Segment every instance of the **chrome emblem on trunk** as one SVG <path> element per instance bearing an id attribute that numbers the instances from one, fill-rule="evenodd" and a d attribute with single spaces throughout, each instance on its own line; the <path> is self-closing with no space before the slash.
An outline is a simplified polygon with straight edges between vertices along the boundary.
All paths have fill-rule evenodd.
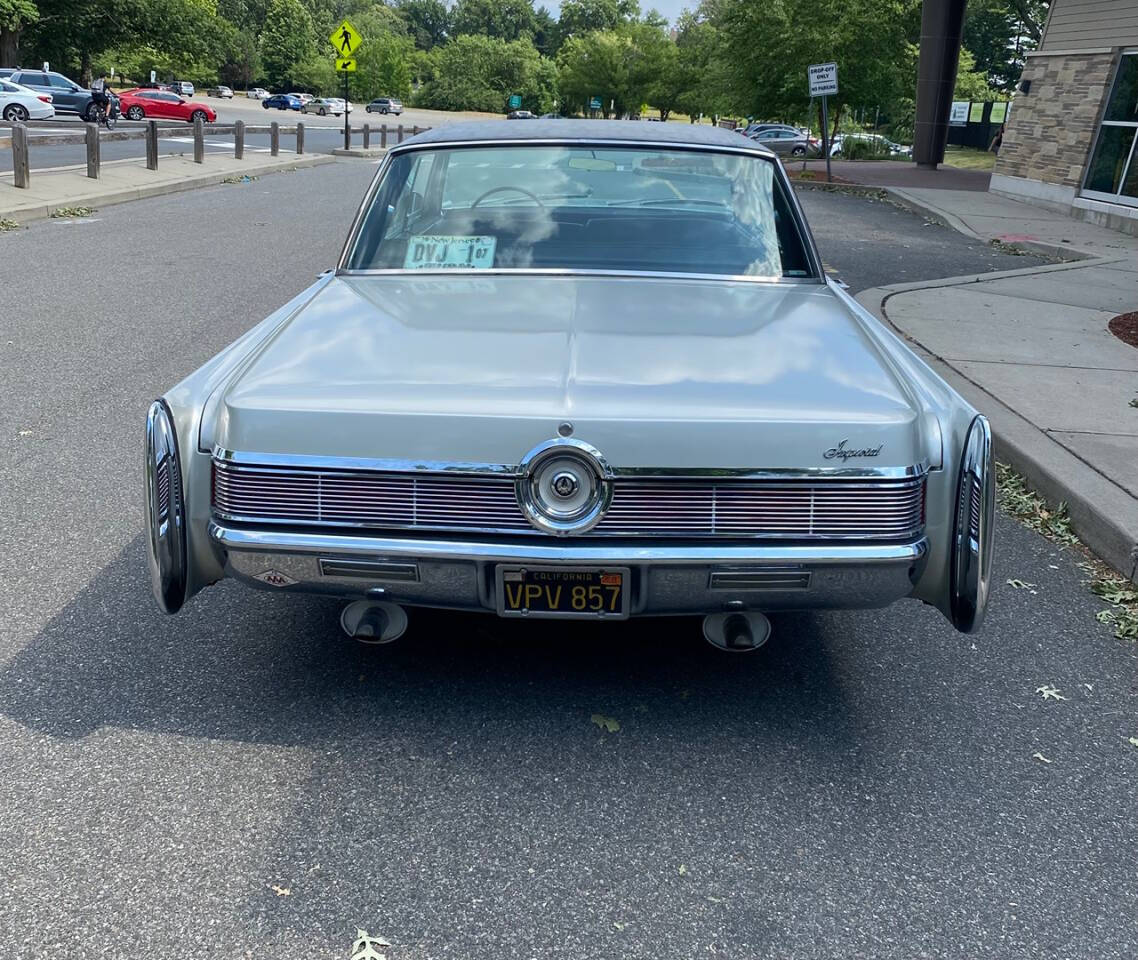
<path id="1" fill-rule="evenodd" d="M 554 493 L 562 499 L 569 499 L 576 493 L 580 486 L 580 482 L 577 477 L 567 471 L 563 471 L 556 474 L 552 479 L 551 486 Z"/>

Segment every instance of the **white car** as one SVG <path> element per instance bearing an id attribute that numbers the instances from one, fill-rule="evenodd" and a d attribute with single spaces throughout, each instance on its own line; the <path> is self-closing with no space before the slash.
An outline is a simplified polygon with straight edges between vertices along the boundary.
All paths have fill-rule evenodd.
<path id="1" fill-rule="evenodd" d="M 590 621 L 658 615 L 702 616 L 704 638 L 721 650 L 752 651 L 767 641 L 770 611 L 885 607 L 905 597 L 933 605 L 962 633 L 980 627 L 992 571 L 995 476 L 989 422 L 828 276 L 781 163 L 772 151 L 723 129 L 701 124 L 537 120 L 454 123 L 392 146 L 364 200 L 335 271 L 327 273 L 151 405 L 146 426 L 146 536 L 154 592 L 161 609 L 173 613 L 202 588 L 228 577 L 261 591 L 344 596 L 340 625 L 351 636 L 373 642 L 393 641 L 409 623 L 405 607 L 445 607 L 534 622 L 545 616 Z"/>
<path id="2" fill-rule="evenodd" d="M 315 100 L 314 95 L 307 93 L 291 92 L 287 95 L 299 99 L 303 105 Z"/>
<path id="3" fill-rule="evenodd" d="M 346 106 L 345 101 L 341 98 L 314 98 L 302 104 L 301 112 L 307 114 L 316 114 L 322 116 L 330 114 L 337 117 L 341 116 L 345 111 L 350 112 L 350 106 Z"/>
<path id="4" fill-rule="evenodd" d="M 246 94 L 247 98 L 259 100 L 263 100 L 270 96 L 270 92 L 263 88 L 258 87 L 247 90 Z"/>
<path id="5" fill-rule="evenodd" d="M 41 120 L 52 119 L 55 115 L 51 94 L 39 93 L 27 87 L 0 78 L 0 117 L 9 122 L 22 122 L 30 119 Z"/>

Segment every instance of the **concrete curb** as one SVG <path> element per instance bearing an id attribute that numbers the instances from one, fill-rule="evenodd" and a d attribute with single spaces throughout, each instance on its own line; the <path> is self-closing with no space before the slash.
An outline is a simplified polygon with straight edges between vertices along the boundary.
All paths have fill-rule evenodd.
<path id="1" fill-rule="evenodd" d="M 289 162 L 259 163 L 253 162 L 237 170 L 227 169 L 160 183 L 64 198 L 59 201 L 0 210 L 0 217 L 7 217 L 23 222 L 49 217 L 52 211 L 61 207 L 81 205 L 99 208 L 118 204 L 134 200 L 171 194 L 202 187 L 213 186 L 232 176 L 260 176 L 335 162 L 335 158 L 325 154 L 313 154 L 290 158 Z"/>
<path id="2" fill-rule="evenodd" d="M 1113 262 L 1117 259 L 1099 258 L 1064 264 L 873 288 L 861 292 L 854 299 L 907 343 L 913 351 L 974 406 L 990 418 L 998 459 L 1023 475 L 1030 486 L 1052 504 L 1066 503 L 1072 526 L 1084 543 L 1097 555 L 1125 576 L 1133 577 L 1138 556 L 1138 499 L 962 373 L 891 322 L 885 306 L 893 295 L 917 290 L 941 288 L 1009 277 L 1060 271 Z"/>
<path id="3" fill-rule="evenodd" d="M 365 148 L 359 147 L 347 148 L 340 147 L 332 149 L 332 155 L 336 157 L 367 158 L 379 158 L 385 156 L 389 149 L 385 147 L 373 147 Z"/>

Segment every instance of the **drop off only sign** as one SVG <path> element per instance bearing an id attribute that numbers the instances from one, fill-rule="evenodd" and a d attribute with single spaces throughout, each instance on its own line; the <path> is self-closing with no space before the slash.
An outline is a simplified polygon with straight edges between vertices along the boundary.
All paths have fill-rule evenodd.
<path id="1" fill-rule="evenodd" d="M 823 64 L 809 65 L 808 70 L 809 93 L 810 97 L 836 95 L 838 92 L 837 63 L 832 62 Z"/>

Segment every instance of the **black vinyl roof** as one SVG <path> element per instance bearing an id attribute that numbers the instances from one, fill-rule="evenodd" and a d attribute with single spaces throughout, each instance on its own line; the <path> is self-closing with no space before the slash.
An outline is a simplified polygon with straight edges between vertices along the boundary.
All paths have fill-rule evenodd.
<path id="1" fill-rule="evenodd" d="M 434 143 L 475 143 L 493 141 L 623 141 L 631 144 L 648 142 L 690 146 L 739 148 L 770 156 L 770 151 L 737 132 L 705 124 L 610 120 L 572 119 L 551 119 L 547 120 L 498 120 L 466 121 L 438 126 L 404 141 L 404 145 L 426 145 Z"/>

